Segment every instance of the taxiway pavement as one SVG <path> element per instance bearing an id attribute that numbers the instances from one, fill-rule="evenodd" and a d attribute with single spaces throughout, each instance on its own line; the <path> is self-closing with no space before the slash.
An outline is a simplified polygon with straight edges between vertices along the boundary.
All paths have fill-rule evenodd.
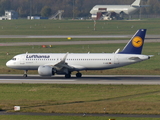
<path id="1" fill-rule="evenodd" d="M 0 35 L 0 38 L 69 38 L 67 37 L 76 38 L 130 38 L 134 35 Z M 152 39 L 160 38 L 160 35 L 146 35 L 146 38 L 154 38 Z"/>
<path id="2" fill-rule="evenodd" d="M 64 76 L 62 75 L 58 75 L 51 77 L 42 77 L 38 75 L 29 75 L 29 77 L 25 78 L 24 79 L 22 75 L 0 75 L 0 83 L 16 84 L 16 83 L 20 84 L 21 83 L 38 84 L 105 84 L 122 85 L 160 85 L 160 75 L 83 75 L 83 77 L 81 78 L 76 78 L 75 75 L 71 75 L 73 76 L 69 79 L 64 78 Z"/>
<path id="3" fill-rule="evenodd" d="M 38 116 L 81 116 L 85 117 L 86 116 L 97 116 L 104 117 L 102 116 L 109 117 L 126 117 L 130 118 L 128 117 L 137 118 L 160 118 L 160 115 L 149 115 L 141 114 L 143 115 L 139 114 L 132 114 L 134 115 L 130 114 L 96 114 L 92 113 L 94 114 L 82 113 L 28 113 L 14 112 L 11 113 L 7 112 L 2 112 L 4 111 L 0 112 L 0 115 L 23 115 Z"/>
<path id="4" fill-rule="evenodd" d="M 52 42 L 18 42 L 14 43 L 14 42 L 12 43 L 8 42 L 10 43 L 5 42 L 7 43 L 0 43 L 0 46 L 14 46 L 31 45 L 73 45 L 90 44 L 101 44 L 118 43 L 126 43 L 129 41 L 127 40 L 105 40 L 105 38 L 127 38 L 129 39 L 133 36 L 131 35 L 41 35 L 41 36 L 36 35 L 30 36 L 32 35 L 0 35 L 0 38 L 65 38 L 67 39 L 68 37 L 75 38 L 104 38 L 104 40 L 92 41 L 93 40 L 89 41 L 74 41 L 70 40 L 68 41 Z M 145 43 L 149 43 L 156 42 L 156 43 L 160 42 L 160 35 L 147 35 L 146 38 Z"/>
<path id="5" fill-rule="evenodd" d="M 8 43 L 0 43 L 0 46 L 25 46 L 30 45 L 28 46 L 37 45 L 83 45 L 88 44 L 86 45 L 91 44 L 109 44 L 113 43 L 111 44 L 118 43 L 126 43 L 129 41 L 127 40 L 102 40 L 98 41 L 70 41 L 54 42 L 24 42 Z M 160 41 L 160 39 L 156 39 L 150 40 L 151 39 L 147 39 L 146 38 L 145 43 L 154 43 L 152 42 L 159 43 Z"/>

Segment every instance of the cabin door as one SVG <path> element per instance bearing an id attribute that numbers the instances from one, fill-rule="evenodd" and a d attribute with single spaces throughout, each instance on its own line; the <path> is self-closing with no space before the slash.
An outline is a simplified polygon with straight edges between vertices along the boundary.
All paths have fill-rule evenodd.
<path id="1" fill-rule="evenodd" d="M 114 64 L 119 64 L 119 61 L 118 56 L 119 55 L 115 54 L 114 59 Z"/>
<path id="2" fill-rule="evenodd" d="M 23 55 L 20 59 L 20 64 L 23 65 L 25 64 L 25 59 Z"/>

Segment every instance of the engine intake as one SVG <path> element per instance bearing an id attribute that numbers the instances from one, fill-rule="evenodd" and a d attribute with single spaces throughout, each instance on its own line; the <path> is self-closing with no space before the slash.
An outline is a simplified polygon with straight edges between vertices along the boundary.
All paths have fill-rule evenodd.
<path id="1" fill-rule="evenodd" d="M 38 71 L 39 75 L 44 76 L 51 76 L 55 74 L 54 70 L 55 69 L 50 66 L 46 66 L 44 65 L 45 66 L 40 66 L 38 67 Z"/>

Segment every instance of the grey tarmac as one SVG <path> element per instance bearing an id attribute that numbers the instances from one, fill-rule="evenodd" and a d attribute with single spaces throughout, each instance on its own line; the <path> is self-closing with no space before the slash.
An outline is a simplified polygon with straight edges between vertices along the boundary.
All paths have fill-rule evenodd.
<path id="1" fill-rule="evenodd" d="M 0 38 L 69 38 L 67 37 L 76 38 L 130 38 L 134 35 L 0 35 Z M 149 39 L 154 38 L 152 39 L 160 38 L 160 35 L 146 35 L 146 38 L 151 38 Z"/>
<path id="2" fill-rule="evenodd" d="M 38 45 L 78 45 L 93 44 L 109 44 L 113 43 L 111 44 L 118 43 L 126 43 L 129 41 L 127 40 L 103 40 L 99 41 L 70 41 L 54 42 L 24 42 L 8 43 L 0 43 L 0 46 L 23 46 Z M 156 39 L 150 40 L 149 39 L 147 40 L 146 38 L 145 43 L 154 43 L 152 42 L 159 43 L 160 41 L 160 39 Z"/>
<path id="3" fill-rule="evenodd" d="M 129 35 L 0 35 L 0 38 L 69 38 L 67 37 L 76 38 L 127 38 L 131 36 Z"/>
<path id="4" fill-rule="evenodd" d="M 0 35 L 0 38 L 65 38 L 67 39 L 68 37 L 75 38 L 104 38 L 104 40 L 100 40 L 96 41 L 95 40 L 87 41 L 72 41 L 72 40 L 57 42 L 19 42 L 13 43 L 15 42 L 11 43 L 0 43 L 0 46 L 23 46 L 30 45 L 28 46 L 33 45 L 76 45 L 93 44 L 102 44 L 119 43 L 126 43 L 129 41 L 127 40 L 105 40 L 105 38 L 127 38 L 129 39 L 133 36 L 131 35 L 87 35 L 89 36 L 85 35 L 61 35 L 45 36 L 39 36 L 33 35 L 35 36 L 27 35 L 29 36 L 25 35 Z M 160 35 L 147 35 L 146 38 L 145 43 L 160 42 Z"/>
<path id="5" fill-rule="evenodd" d="M 24 115 L 39 116 L 81 116 L 85 117 L 86 116 L 93 116 L 108 117 L 131 117 L 135 118 L 133 117 L 138 118 L 160 118 L 160 115 L 146 115 L 142 114 L 144 115 L 136 114 L 133 115 L 129 114 L 106 114 L 108 113 L 100 114 L 95 114 L 81 113 L 74 113 L 76 114 L 72 113 L 28 113 L 14 112 L 11 113 L 3 111 L 0 111 L 0 115 Z"/>
<path id="6" fill-rule="evenodd" d="M 76 76 L 74 75 L 69 79 L 67 79 L 63 76 L 65 75 L 58 75 L 51 77 L 42 77 L 38 75 L 28 75 L 28 77 L 24 79 L 22 75 L 11 75 L 5 74 L 7 75 L 0 75 L 0 83 L 15 84 L 27 83 L 32 84 L 106 84 L 111 85 L 109 84 L 116 85 L 160 85 L 160 75 L 83 75 L 82 78 L 76 78 Z"/>

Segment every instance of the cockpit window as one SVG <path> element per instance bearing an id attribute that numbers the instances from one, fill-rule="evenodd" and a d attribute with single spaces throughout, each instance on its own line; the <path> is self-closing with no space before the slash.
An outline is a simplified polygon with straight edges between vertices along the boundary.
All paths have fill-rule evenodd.
<path id="1" fill-rule="evenodd" d="M 12 58 L 12 60 L 16 60 L 16 58 Z"/>

